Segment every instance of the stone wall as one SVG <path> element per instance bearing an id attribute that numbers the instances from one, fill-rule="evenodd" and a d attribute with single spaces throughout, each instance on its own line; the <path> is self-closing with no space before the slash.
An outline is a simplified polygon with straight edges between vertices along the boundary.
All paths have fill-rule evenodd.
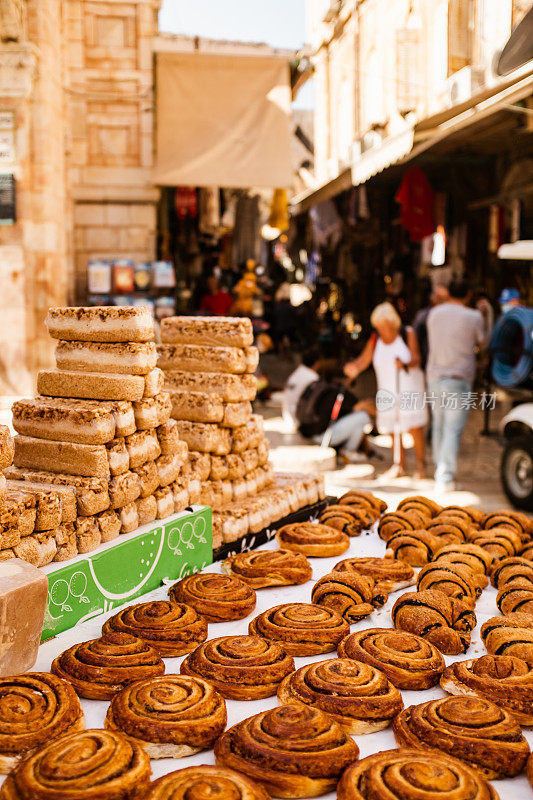
<path id="1" fill-rule="evenodd" d="M 155 256 L 157 192 L 151 182 L 153 138 L 153 63 L 152 42 L 157 30 L 157 14 L 160 4 L 159 0 L 131 0 L 127 2 L 112 0 L 67 0 L 66 5 L 68 106 L 70 127 L 68 162 L 68 182 L 71 188 L 73 224 L 70 245 L 74 267 L 74 300 L 81 303 L 86 297 L 87 262 L 92 258 L 130 257 L 139 260 L 152 260 Z"/>

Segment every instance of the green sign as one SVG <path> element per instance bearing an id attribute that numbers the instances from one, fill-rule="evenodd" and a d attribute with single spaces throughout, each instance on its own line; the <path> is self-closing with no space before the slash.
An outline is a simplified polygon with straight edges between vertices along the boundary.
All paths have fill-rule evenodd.
<path id="1" fill-rule="evenodd" d="M 131 601 L 161 586 L 165 579 L 175 580 L 197 571 L 212 563 L 212 520 L 211 509 L 203 508 L 197 511 L 155 524 L 153 528 L 121 541 L 117 540 L 108 548 L 48 572 L 49 590 L 42 639 L 47 639 L 78 624 Z"/>

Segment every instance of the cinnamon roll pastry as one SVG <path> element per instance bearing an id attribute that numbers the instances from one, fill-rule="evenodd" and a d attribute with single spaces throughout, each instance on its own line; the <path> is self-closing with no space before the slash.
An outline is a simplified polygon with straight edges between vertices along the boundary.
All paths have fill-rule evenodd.
<path id="1" fill-rule="evenodd" d="M 495 561 L 511 556 L 517 555 L 521 548 L 522 543 L 519 534 L 511 528 L 501 527 L 497 527 L 489 530 L 471 531 L 468 536 L 468 541 L 482 547 L 493 556 Z"/>
<path id="2" fill-rule="evenodd" d="M 526 514 L 512 510 L 500 510 L 487 515 L 484 520 L 483 524 L 483 528 L 487 530 L 496 527 L 508 527 L 514 530 L 520 535 L 523 542 L 525 543 L 531 539 L 533 535 L 533 522 Z"/>
<path id="3" fill-rule="evenodd" d="M 529 582 L 533 589 L 533 564 L 525 558 L 518 556 L 505 558 L 499 561 L 495 564 L 491 574 L 491 582 L 494 587 L 501 590 L 510 584 L 518 580 Z"/>
<path id="4" fill-rule="evenodd" d="M 533 615 L 533 584 L 527 580 L 523 579 L 517 579 L 500 590 L 497 596 L 496 603 L 502 614 L 507 614 L 517 612 L 529 615 Z"/>
<path id="5" fill-rule="evenodd" d="M 401 511 L 405 512 L 414 511 L 430 519 L 438 515 L 443 509 L 439 504 L 429 498 L 422 496 L 412 496 L 402 499 L 397 507 L 397 511 Z"/>
<path id="6" fill-rule="evenodd" d="M 445 666 L 443 656 L 435 646 L 420 636 L 395 629 L 373 628 L 351 633 L 340 644 L 337 651 L 339 658 L 348 658 L 368 664 L 382 671 L 397 688 L 417 690 L 429 688 L 437 684 Z"/>
<path id="7" fill-rule="evenodd" d="M 486 655 L 479 658 L 454 663 L 447 667 L 441 677 L 440 682 L 442 689 L 452 695 L 477 695 L 493 702 L 510 712 L 520 725 L 533 726 L 533 668 L 519 657 Z"/>
<path id="8" fill-rule="evenodd" d="M 258 700 L 275 695 L 280 682 L 295 669 L 294 659 L 286 653 L 278 643 L 256 636 L 238 635 L 221 637 L 209 640 L 198 647 L 184 659 L 179 670 L 182 674 L 205 679 L 225 698 L 237 700 Z"/>
<path id="9" fill-rule="evenodd" d="M 270 797 L 262 787 L 248 779 L 245 775 L 229 769 L 208 765 L 190 767 L 167 774 L 150 785 L 150 789 L 143 800 L 207 800 L 211 798 L 215 800 L 270 800 Z"/>
<path id="10" fill-rule="evenodd" d="M 390 512 L 383 515 L 378 525 L 378 535 L 387 543 L 394 533 L 416 530 L 424 528 L 428 521 L 423 515 L 415 511 L 399 511 L 395 512 Z"/>
<path id="11" fill-rule="evenodd" d="M 79 696 L 97 700 L 107 700 L 112 698 L 115 693 L 136 680 L 163 675 L 165 671 L 165 664 L 155 649 L 138 637 L 125 633 L 108 632 L 97 639 L 74 645 L 65 651 L 52 662 L 51 670 L 53 674 L 70 682 Z"/>
<path id="12" fill-rule="evenodd" d="M 520 557 L 533 562 L 533 542 L 530 542 L 523 547 L 522 547 L 519 553 Z"/>
<path id="13" fill-rule="evenodd" d="M 413 566 L 423 566 L 433 559 L 433 558 L 443 545 L 436 537 L 424 530 L 414 530 L 412 531 L 400 531 L 392 535 L 387 542 L 387 554 L 404 561 Z"/>
<path id="14" fill-rule="evenodd" d="M 302 798 L 313 797 L 334 789 L 344 769 L 358 758 L 359 750 L 354 741 L 330 717 L 319 710 L 299 703 L 284 705 L 262 712 L 242 721 L 225 732 L 215 743 L 215 761 L 218 766 L 227 767 L 245 774 L 261 785 L 273 796 L 285 798 Z"/>
<path id="15" fill-rule="evenodd" d="M 387 509 L 387 502 L 381 498 L 379 498 L 370 492 L 359 490 L 350 490 L 343 495 L 338 499 L 338 503 L 342 505 L 349 505 L 369 507 L 374 508 L 381 516 Z"/>
<path id="16" fill-rule="evenodd" d="M 221 695 L 207 682 L 199 678 L 180 675 L 167 675 L 135 682 L 113 696 L 105 721 L 106 729 L 123 733 L 145 751 L 153 759 L 187 757 L 212 746 L 225 729 L 227 719 L 225 702 Z"/>
<path id="17" fill-rule="evenodd" d="M 461 521 L 454 518 L 448 518 L 448 519 L 437 517 L 426 525 L 426 530 L 434 536 L 439 539 L 442 545 L 459 544 L 466 542 L 468 532 L 472 526 L 466 524 Z"/>
<path id="18" fill-rule="evenodd" d="M 240 553 L 225 559 L 222 563 L 222 568 L 225 573 L 239 578 L 254 589 L 276 586 L 304 584 L 312 578 L 312 569 L 310 563 L 304 555 L 287 549 L 255 551 Z"/>
<path id="19" fill-rule="evenodd" d="M 319 517 L 319 523 L 334 528 L 350 536 L 359 536 L 363 530 L 367 530 L 371 527 L 378 517 L 378 513 L 372 509 L 361 508 L 354 506 L 332 505 L 325 510 Z"/>
<path id="20" fill-rule="evenodd" d="M 77 732 L 84 729 L 84 716 L 78 697 L 71 684 L 49 673 L 41 672 L 30 672 L 10 677 L 0 678 L 0 774 L 8 774 L 27 753 L 64 734 Z"/>
<path id="21" fill-rule="evenodd" d="M 35 751 L 19 764 L 7 778 L 0 791 L 0 800 L 48 800 L 64 798 L 70 800 L 143 800 L 148 790 L 150 775 L 150 763 L 148 755 L 136 744 L 121 734 L 104 730 L 88 730 L 67 735 L 53 740 L 42 748 Z"/>
<path id="22" fill-rule="evenodd" d="M 476 617 L 471 608 L 460 601 L 451 598 L 439 591 L 424 590 L 424 591 L 404 593 L 396 602 L 391 612 L 393 623 L 397 628 L 422 637 L 430 642 L 444 654 L 453 655 L 466 652 L 471 642 L 471 631 L 476 627 Z"/>
<path id="23" fill-rule="evenodd" d="M 157 651 L 162 657 L 175 657 L 183 655 L 191 651 L 200 643 L 207 639 L 208 630 L 206 621 L 195 609 L 185 604 L 166 601 L 152 601 L 125 607 L 106 621 L 103 627 L 103 633 L 109 633 L 113 631 L 128 633 L 140 637 Z"/>
<path id="24" fill-rule="evenodd" d="M 276 537 L 279 547 L 301 553 L 307 557 L 329 557 L 343 554 L 349 547 L 350 541 L 348 536 L 335 528 L 317 523 L 303 522 L 286 525 L 277 531 Z"/>
<path id="25" fill-rule="evenodd" d="M 530 784 L 532 784 L 531 785 L 533 789 L 533 753 L 529 758 L 526 767 L 526 774 Z"/>
<path id="26" fill-rule="evenodd" d="M 337 612 L 350 624 L 354 624 L 370 614 L 377 607 L 382 607 L 388 598 L 387 594 L 380 586 L 376 587 L 372 578 L 366 577 L 356 572 L 337 572 L 327 574 L 317 581 L 313 588 L 311 599 L 313 604 L 325 607 Z"/>
<path id="27" fill-rule="evenodd" d="M 512 613 L 504 616 L 490 618 L 481 627 L 481 637 L 488 652 L 494 655 L 505 655 L 518 657 L 533 665 L 533 619 L 529 614 Z"/>
<path id="28" fill-rule="evenodd" d="M 428 564 L 420 570 L 417 580 L 417 591 L 429 590 L 441 592 L 449 597 L 460 600 L 470 607 L 473 608 L 486 582 L 485 576 L 481 576 L 481 582 L 477 573 L 473 572 L 468 566 L 436 561 Z"/>
<path id="29" fill-rule="evenodd" d="M 528 744 L 516 720 L 508 711 L 483 697 L 475 696 L 451 696 L 412 706 L 403 710 L 394 720 L 393 729 L 396 740 L 400 747 L 416 748 L 442 751 L 454 756 L 480 772 L 488 779 L 499 779 L 518 775 L 524 770 L 530 751 Z"/>
<path id="30" fill-rule="evenodd" d="M 249 623 L 249 634 L 259 636 L 279 643 L 287 654 L 299 656 L 315 655 L 332 652 L 349 632 L 349 625 L 339 614 L 327 608 L 305 603 L 291 603 L 276 606 L 260 614 Z"/>
<path id="31" fill-rule="evenodd" d="M 400 693 L 380 670 L 367 664 L 349 659 L 336 658 L 303 666 L 285 678 L 278 688 L 278 698 L 281 704 L 299 702 L 325 712 L 349 734 L 369 734 L 383 729 L 389 726 L 392 720 L 403 708 L 403 701 Z"/>
<path id="32" fill-rule="evenodd" d="M 219 622 L 243 619 L 252 612 L 256 604 L 256 595 L 254 590 L 240 578 L 212 573 L 198 573 L 186 577 L 179 581 L 170 588 L 169 596 L 172 602 L 185 603 L 197 611 L 208 622 Z"/>
<path id="33" fill-rule="evenodd" d="M 388 557 L 383 558 L 377 557 L 355 557 L 340 561 L 333 568 L 333 572 L 356 572 L 362 575 L 373 578 L 382 590 L 389 593 L 415 584 L 416 580 L 413 568 L 406 562 Z"/>
<path id="34" fill-rule="evenodd" d="M 401 748 L 393 750 L 379 752 L 356 762 L 344 772 L 337 789 L 337 800 L 499 800 L 498 795 L 488 782 L 476 771 L 457 759 L 442 752 L 434 751 L 427 753 L 421 750 Z"/>
<path id="35" fill-rule="evenodd" d="M 471 526 L 478 527 L 483 525 L 486 516 L 485 512 L 471 506 L 463 506 L 452 505 L 443 507 L 442 511 L 437 515 L 438 517 L 447 518 L 453 517 L 465 521 Z"/>
<path id="36" fill-rule="evenodd" d="M 485 549 L 471 543 L 466 544 L 448 545 L 442 548 L 435 556 L 432 563 L 448 563 L 468 567 L 476 574 L 478 582 L 483 584 L 482 589 L 488 584 L 488 578 L 486 577 L 490 572 L 494 560 L 492 555 L 488 553 Z"/>

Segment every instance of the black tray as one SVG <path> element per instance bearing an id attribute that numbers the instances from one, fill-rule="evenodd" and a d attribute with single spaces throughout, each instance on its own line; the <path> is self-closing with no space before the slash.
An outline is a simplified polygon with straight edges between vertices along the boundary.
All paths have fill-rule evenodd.
<path id="1" fill-rule="evenodd" d="M 257 533 L 250 533 L 238 540 L 220 546 L 213 551 L 213 562 L 222 560 L 231 555 L 241 552 L 247 552 L 273 539 L 277 530 L 285 525 L 300 522 L 311 520 L 316 520 L 328 504 L 328 500 L 324 499 L 314 504 L 305 506 L 297 511 L 290 514 L 272 523 L 269 527 L 262 530 Z"/>

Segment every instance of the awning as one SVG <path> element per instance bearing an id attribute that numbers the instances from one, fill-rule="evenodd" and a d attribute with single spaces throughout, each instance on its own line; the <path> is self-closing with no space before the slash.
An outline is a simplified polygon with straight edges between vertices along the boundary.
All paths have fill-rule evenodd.
<path id="1" fill-rule="evenodd" d="M 302 213 L 318 203 L 331 199 L 341 192 L 346 190 L 352 187 L 351 173 L 348 168 L 334 178 L 324 183 L 306 190 L 293 198 L 290 204 L 290 211 L 293 216 Z"/>
<path id="2" fill-rule="evenodd" d="M 288 63 L 285 58 L 270 56 L 224 55 L 201 52 L 186 53 L 160 52 L 156 54 L 156 161 L 153 181 L 158 185 L 176 186 L 271 187 L 289 187 L 292 177 L 290 114 L 291 95 Z"/>
<path id="3" fill-rule="evenodd" d="M 354 186 L 365 183 L 368 179 L 404 158 L 412 150 L 414 139 L 414 129 L 410 127 L 404 131 L 386 138 L 381 145 L 362 154 L 352 165 L 352 182 Z"/>

